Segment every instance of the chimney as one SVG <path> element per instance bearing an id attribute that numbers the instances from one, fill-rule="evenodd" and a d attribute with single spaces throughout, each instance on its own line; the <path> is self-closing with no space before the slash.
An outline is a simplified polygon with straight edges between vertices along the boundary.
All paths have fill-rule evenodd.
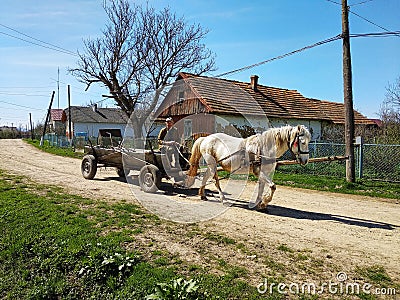
<path id="1" fill-rule="evenodd" d="M 94 103 L 92 107 L 93 111 L 96 112 L 97 112 L 97 103 Z"/>
<path id="2" fill-rule="evenodd" d="M 250 75 L 251 88 L 255 91 L 257 91 L 258 79 L 259 77 L 256 75 L 252 75 L 251 77 Z"/>

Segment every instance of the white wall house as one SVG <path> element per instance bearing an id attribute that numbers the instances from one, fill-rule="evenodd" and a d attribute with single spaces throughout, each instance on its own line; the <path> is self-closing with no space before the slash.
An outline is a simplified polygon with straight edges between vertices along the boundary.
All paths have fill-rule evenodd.
<path id="1" fill-rule="evenodd" d="M 185 138 L 190 133 L 202 133 L 225 132 L 230 134 L 233 128 L 249 127 L 256 132 L 260 132 L 272 127 L 280 127 L 286 125 L 305 125 L 309 129 L 314 141 L 332 140 L 336 133 L 338 140 L 344 136 L 345 113 L 344 104 L 304 97 L 299 91 L 262 85 L 258 83 L 258 76 L 252 75 L 249 82 L 243 82 L 225 79 L 194 75 L 187 73 L 180 73 L 176 81 L 168 93 L 155 114 L 157 120 L 161 120 L 167 117 L 172 117 L 177 125 L 178 130 Z M 354 117 L 356 127 L 376 127 L 375 122 L 367 118 L 355 110 Z"/>
<path id="2" fill-rule="evenodd" d="M 89 137 L 98 137 L 99 131 L 101 129 L 120 129 L 123 137 L 128 119 L 125 114 L 121 109 L 117 108 L 99 108 L 95 105 L 90 107 L 71 106 L 71 124 L 72 132 L 74 136 L 80 136 L 85 135 Z M 66 118 L 65 122 L 66 126 L 66 133 L 68 136 L 68 109 L 65 109 L 64 111 Z"/>

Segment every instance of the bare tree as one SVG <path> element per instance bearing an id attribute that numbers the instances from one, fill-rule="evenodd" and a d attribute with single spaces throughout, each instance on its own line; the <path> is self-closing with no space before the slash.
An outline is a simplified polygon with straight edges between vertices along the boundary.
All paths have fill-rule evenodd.
<path id="1" fill-rule="evenodd" d="M 199 25 L 188 25 L 183 18 L 179 18 L 167 8 L 158 11 L 148 6 L 144 7 L 134 4 L 130 4 L 128 0 L 112 0 L 109 5 L 104 7 L 108 17 L 108 22 L 102 36 L 95 39 L 88 39 L 84 41 L 85 51 L 79 54 L 78 66 L 69 71 L 89 88 L 92 83 L 99 83 L 105 86 L 110 92 L 116 103 L 131 119 L 136 138 L 142 136 L 142 126 L 147 118 L 155 108 L 160 98 L 161 88 L 171 82 L 180 71 L 188 71 L 198 75 L 215 70 L 214 55 L 205 46 L 202 41 L 208 32 Z"/>
<path id="2" fill-rule="evenodd" d="M 396 82 L 392 84 L 389 84 L 387 88 L 386 89 L 386 95 L 385 104 L 390 106 L 400 112 L 400 75 L 396 80 Z"/>
<path id="3" fill-rule="evenodd" d="M 400 143 L 400 78 L 399 76 L 394 84 L 389 84 L 386 89 L 386 96 L 382 106 L 379 113 L 380 118 L 382 122 L 382 137 L 384 143 Z"/>

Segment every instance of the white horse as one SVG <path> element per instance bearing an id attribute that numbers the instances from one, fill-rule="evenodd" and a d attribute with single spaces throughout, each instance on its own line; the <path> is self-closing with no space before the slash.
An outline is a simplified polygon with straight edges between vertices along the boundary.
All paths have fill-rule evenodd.
<path id="1" fill-rule="evenodd" d="M 260 134 L 253 135 L 245 139 L 233 137 L 222 133 L 217 133 L 204 137 L 198 138 L 193 145 L 190 161 L 190 168 L 187 173 L 186 183 L 186 187 L 190 187 L 194 183 L 198 168 L 200 158 L 203 157 L 207 165 L 207 169 L 198 192 L 202 200 L 207 200 L 205 193 L 205 186 L 209 178 L 214 177 L 216 186 L 219 192 L 220 201 L 223 202 L 225 198 L 220 186 L 217 171 L 217 165 L 219 165 L 225 170 L 231 173 L 238 174 L 247 174 L 252 173 L 258 177 L 258 191 L 256 202 L 257 209 L 264 210 L 272 199 L 276 187 L 271 178 L 276 166 L 276 159 L 283 155 L 288 149 L 294 154 L 298 162 L 303 165 L 307 164 L 309 157 L 308 146 L 311 136 L 307 128 L 303 125 L 299 125 L 294 127 L 288 125 L 282 127 L 269 129 Z M 263 194 L 266 183 L 268 185 L 271 192 Z"/>

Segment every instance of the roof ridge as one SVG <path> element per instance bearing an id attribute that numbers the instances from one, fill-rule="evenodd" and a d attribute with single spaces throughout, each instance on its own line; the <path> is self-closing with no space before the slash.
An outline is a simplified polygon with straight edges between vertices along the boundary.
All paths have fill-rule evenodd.
<path id="1" fill-rule="evenodd" d="M 186 72 L 180 72 L 179 74 L 189 75 L 188 76 L 187 78 L 192 78 L 199 77 L 204 78 L 221 80 L 233 83 L 251 84 L 250 82 L 224 78 L 201 75 L 198 75 Z M 292 89 L 277 87 L 265 85 L 258 83 L 258 86 L 269 88 L 279 89 L 282 90 L 293 91 L 297 92 L 301 94 L 297 89 Z"/>

